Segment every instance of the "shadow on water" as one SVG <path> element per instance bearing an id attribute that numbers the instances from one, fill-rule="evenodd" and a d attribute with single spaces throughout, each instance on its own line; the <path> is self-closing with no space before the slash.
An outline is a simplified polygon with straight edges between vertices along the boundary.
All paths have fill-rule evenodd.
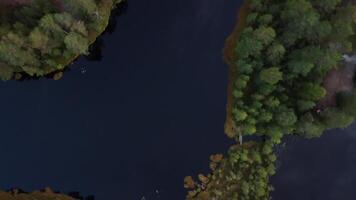
<path id="1" fill-rule="evenodd" d="M 127 11 L 128 7 L 128 3 L 129 2 L 125 1 L 121 3 L 112 11 L 111 16 L 109 20 L 109 23 L 102 36 L 98 37 L 96 41 L 89 47 L 89 55 L 84 56 L 87 60 L 92 61 L 101 61 L 103 56 L 102 53 L 103 48 L 105 48 L 105 46 L 104 42 L 102 38 L 103 35 L 108 34 L 110 35 L 113 34 L 117 27 L 117 21 L 119 16 L 124 15 Z"/>
<path id="2" fill-rule="evenodd" d="M 102 60 L 103 56 L 102 51 L 105 46 L 103 38 L 105 36 L 108 34 L 111 35 L 116 30 L 117 26 L 117 21 L 119 16 L 123 15 L 127 12 L 128 6 L 128 1 L 124 1 L 121 3 L 113 9 L 110 17 L 108 25 L 103 33 L 98 37 L 94 43 L 89 46 L 88 50 L 89 54 L 80 56 L 73 61 L 70 65 L 65 67 L 64 69 L 53 72 L 44 76 L 47 79 L 54 79 L 55 75 L 62 72 L 62 73 L 66 73 L 70 71 L 71 71 L 71 65 L 76 62 L 82 56 L 87 59 L 85 60 L 99 62 Z M 42 78 L 44 77 L 31 76 L 25 73 L 21 73 L 21 78 L 16 81 L 25 81 L 38 80 Z"/>
<path id="3" fill-rule="evenodd" d="M 128 7 L 128 1 L 125 1 L 121 3 L 112 11 L 108 26 L 105 31 L 104 33 L 112 34 L 116 30 L 117 24 L 117 20 L 119 16 L 126 14 Z"/>
<path id="4" fill-rule="evenodd" d="M 80 196 L 82 195 L 78 192 L 69 192 L 68 194 L 69 196 L 79 200 L 95 200 L 95 197 L 92 195 L 86 197 Z"/>

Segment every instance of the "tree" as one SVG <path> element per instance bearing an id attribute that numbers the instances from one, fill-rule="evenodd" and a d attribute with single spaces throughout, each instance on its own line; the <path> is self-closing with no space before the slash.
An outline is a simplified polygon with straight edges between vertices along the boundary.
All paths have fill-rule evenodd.
<path id="1" fill-rule="evenodd" d="M 274 143 L 275 144 L 279 144 L 281 141 L 282 136 L 283 138 L 283 133 L 281 128 L 280 127 L 284 125 L 282 124 L 278 124 L 278 126 L 274 125 L 272 125 L 267 128 L 266 135 L 268 135 L 270 139 L 270 141 Z M 279 115 L 278 117 L 277 115 L 277 121 L 278 119 Z M 287 125 L 285 126 L 289 126 L 291 125 Z M 285 123 L 284 121 L 283 123 Z"/>
<path id="2" fill-rule="evenodd" d="M 323 62 L 323 59 L 328 59 L 325 56 L 326 51 L 321 50 L 321 48 L 317 46 L 306 46 L 306 47 L 299 49 L 295 50 L 291 53 L 289 57 L 289 61 L 287 64 L 289 70 L 292 74 L 297 75 L 307 76 L 315 66 L 315 65 L 320 63 Z M 326 62 L 324 68 L 328 67 L 327 63 Z"/>
<path id="3" fill-rule="evenodd" d="M 75 54 L 84 53 L 86 53 L 89 45 L 89 41 L 86 38 L 79 34 L 74 32 L 71 32 L 65 37 L 64 42 L 66 46 L 67 50 Z"/>
<path id="4" fill-rule="evenodd" d="M 316 24 L 310 29 L 306 32 L 308 39 L 312 41 L 320 41 L 320 42 L 326 38 L 330 35 L 332 30 L 332 26 L 330 22 L 325 20 L 325 21 L 318 22 L 317 24 Z"/>
<path id="5" fill-rule="evenodd" d="M 246 112 L 242 110 L 235 109 L 231 112 L 234 114 L 235 119 L 237 122 L 244 121 L 247 117 L 248 116 Z"/>
<path id="6" fill-rule="evenodd" d="M 300 59 L 295 59 L 288 62 L 288 68 L 290 71 L 290 76 L 294 78 L 295 77 L 299 75 L 306 76 L 307 76 L 314 67 L 315 65 L 311 62 L 306 60 Z"/>
<path id="7" fill-rule="evenodd" d="M 354 118 L 341 110 L 342 109 L 334 108 L 330 107 L 323 111 L 321 115 L 323 120 L 323 122 L 329 129 L 334 128 L 345 128 L 351 124 L 354 120 Z"/>
<path id="8" fill-rule="evenodd" d="M 274 175 L 276 173 L 276 169 L 274 164 L 270 163 L 267 167 L 268 173 L 270 176 Z"/>
<path id="9" fill-rule="evenodd" d="M 93 16 L 95 11 L 98 9 L 96 4 L 94 0 L 63 0 L 63 5 L 65 10 L 69 11 L 75 18 L 85 18 L 90 20 L 94 19 L 90 16 Z"/>
<path id="10" fill-rule="evenodd" d="M 317 9 L 323 11 L 321 12 L 329 13 L 334 10 L 335 10 L 336 6 L 340 4 L 341 2 L 341 0 L 313 0 L 311 1 L 312 3 Z"/>
<path id="11" fill-rule="evenodd" d="M 305 122 L 303 129 L 304 128 L 303 136 L 307 138 L 308 139 L 319 137 L 322 135 L 325 129 L 324 125 L 318 122 L 311 123 L 309 122 Z"/>
<path id="12" fill-rule="evenodd" d="M 30 43 L 31 41 L 31 46 L 34 48 L 39 49 L 45 52 L 49 51 L 48 50 L 48 46 L 47 46 L 49 39 L 46 34 L 42 32 L 39 28 L 35 28 L 30 34 L 29 37 Z"/>
<path id="13" fill-rule="evenodd" d="M 9 66 L 5 64 L 0 62 L 0 79 L 4 81 L 9 80 L 13 77 L 13 68 L 12 68 Z"/>
<path id="14" fill-rule="evenodd" d="M 297 102 L 298 108 L 298 110 L 302 112 L 309 111 L 311 109 L 315 107 L 316 103 L 314 101 L 304 100 L 298 100 Z"/>
<path id="15" fill-rule="evenodd" d="M 258 13 L 254 12 L 250 12 L 247 17 L 246 19 L 246 23 L 249 25 L 254 25 L 257 19 L 258 15 Z"/>
<path id="16" fill-rule="evenodd" d="M 71 31 L 73 31 L 79 33 L 83 36 L 88 36 L 88 32 L 86 27 L 83 21 L 76 21 L 76 23 L 75 21 L 71 27 Z"/>
<path id="17" fill-rule="evenodd" d="M 12 36 L 7 38 L 9 38 L 9 40 L 4 39 L 0 41 L 0 60 L 9 66 L 22 67 L 26 65 L 34 66 L 39 65 L 39 62 L 34 53 L 33 50 L 29 49 L 25 49 L 21 46 L 22 42 L 18 41 L 14 42 Z M 10 32 L 8 36 L 12 35 L 10 34 Z"/>
<path id="18" fill-rule="evenodd" d="M 276 85 L 274 85 L 264 82 L 262 82 L 262 83 L 258 85 L 258 90 L 257 92 L 262 95 L 267 96 L 274 92 L 276 89 Z"/>
<path id="19" fill-rule="evenodd" d="M 323 50 L 319 56 L 320 57 L 315 57 L 316 69 L 315 67 L 316 73 L 314 73 L 318 76 L 323 77 L 333 68 L 337 66 L 338 64 L 342 59 L 341 53 L 333 50 L 328 49 L 324 49 L 326 50 Z"/>
<path id="20" fill-rule="evenodd" d="M 281 80 L 283 79 L 283 74 L 284 73 L 280 72 L 279 68 L 275 67 L 271 67 L 266 69 L 261 70 L 260 75 L 260 79 L 265 82 L 273 85 L 277 83 Z"/>
<path id="21" fill-rule="evenodd" d="M 276 35 L 276 34 L 275 30 L 271 27 L 268 27 L 262 26 L 258 28 L 254 31 L 255 40 L 256 39 L 261 42 L 264 46 L 268 45 L 275 39 Z"/>
<path id="22" fill-rule="evenodd" d="M 235 98 L 239 98 L 243 97 L 244 94 L 243 93 L 241 90 L 233 90 L 233 92 L 232 93 Z"/>
<path id="23" fill-rule="evenodd" d="M 350 92 L 342 92 L 342 93 L 338 95 L 338 104 L 339 106 L 343 111 L 344 112 L 356 118 L 356 92 L 354 91 Z"/>
<path id="24" fill-rule="evenodd" d="M 243 181 L 241 185 L 241 190 L 243 195 L 248 196 L 250 191 L 250 187 L 248 183 L 249 182 Z"/>
<path id="25" fill-rule="evenodd" d="M 303 115 L 299 121 L 298 120 L 297 128 L 297 132 L 301 134 L 303 136 L 309 139 L 311 138 L 320 137 L 324 131 L 325 130 L 325 126 L 321 123 L 319 121 L 315 120 L 312 114 L 310 113 L 306 113 L 308 114 Z"/>
<path id="26" fill-rule="evenodd" d="M 235 50 L 241 59 L 242 58 L 246 58 L 250 56 L 258 56 L 261 52 L 263 48 L 263 44 L 258 40 L 254 37 L 252 28 L 246 28 L 243 32 L 237 44 L 237 46 Z"/>
<path id="27" fill-rule="evenodd" d="M 269 140 L 270 141 L 265 142 L 262 147 L 262 154 L 264 155 L 268 155 L 272 153 L 273 151 L 273 142 Z"/>
<path id="28" fill-rule="evenodd" d="M 273 114 L 271 112 L 265 111 L 261 111 L 259 117 L 258 115 L 258 120 L 261 122 L 270 122 L 273 118 Z"/>
<path id="29" fill-rule="evenodd" d="M 40 23 L 40 27 L 47 33 L 57 34 L 58 33 L 63 33 L 63 30 L 59 24 L 55 21 L 54 16 L 53 14 L 47 14 L 41 19 Z"/>
<path id="30" fill-rule="evenodd" d="M 353 25 L 351 19 L 346 20 L 348 19 L 343 18 L 339 17 L 341 18 L 337 18 L 333 19 L 332 23 L 333 27 L 332 32 L 332 38 L 338 39 L 340 41 L 344 40 L 348 37 L 353 35 L 354 33 L 352 25 Z"/>
<path id="31" fill-rule="evenodd" d="M 255 133 L 256 133 L 257 129 L 256 131 L 256 127 L 255 125 L 247 124 L 243 126 L 243 131 L 244 135 L 251 135 Z"/>
<path id="32" fill-rule="evenodd" d="M 58 24 L 64 29 L 68 31 L 71 27 L 74 21 L 73 17 L 72 16 L 72 15 L 67 12 L 62 12 L 64 13 L 58 13 L 54 14 L 53 19 L 54 17 L 54 21 Z"/>
<path id="33" fill-rule="evenodd" d="M 251 0 L 250 2 L 250 6 L 252 10 L 257 11 L 261 11 L 263 7 L 263 0 Z"/>
<path id="34" fill-rule="evenodd" d="M 236 63 L 238 72 L 245 74 L 251 74 L 253 72 L 253 68 L 252 64 L 247 61 L 249 60 L 243 59 L 238 59 L 238 61 Z"/>
<path id="35" fill-rule="evenodd" d="M 295 43 L 296 40 L 302 38 L 307 30 L 314 26 L 314 25 L 318 23 L 320 16 L 313 7 L 309 1 L 305 0 L 288 0 L 285 4 L 283 9 L 281 12 L 281 19 L 280 23 L 286 26 L 287 28 L 285 32 L 283 37 L 285 40 L 287 45 L 289 46 Z"/>
<path id="36" fill-rule="evenodd" d="M 276 64 L 280 62 L 283 58 L 286 52 L 286 50 L 282 44 L 275 42 L 277 43 L 273 43 L 269 48 L 268 46 L 267 53 L 267 60 L 272 64 Z"/>
<path id="37" fill-rule="evenodd" d="M 297 116 L 296 116 L 294 111 L 291 109 L 284 109 L 277 111 L 275 114 L 276 117 L 275 118 L 277 123 L 281 126 L 285 126 L 285 127 L 294 125 L 295 124 L 297 120 Z"/>
<path id="38" fill-rule="evenodd" d="M 247 85 L 247 81 L 244 79 L 240 77 L 239 76 L 235 82 L 235 87 L 238 89 L 244 89 Z"/>
<path id="39" fill-rule="evenodd" d="M 258 18 L 258 23 L 261 25 L 269 25 L 273 20 L 273 15 L 271 14 L 265 14 L 259 17 Z"/>
<path id="40" fill-rule="evenodd" d="M 305 100 L 316 101 L 320 100 L 322 98 L 326 95 L 326 89 L 321 86 L 316 84 L 310 83 L 305 83 L 298 91 L 299 96 L 303 99 Z"/>

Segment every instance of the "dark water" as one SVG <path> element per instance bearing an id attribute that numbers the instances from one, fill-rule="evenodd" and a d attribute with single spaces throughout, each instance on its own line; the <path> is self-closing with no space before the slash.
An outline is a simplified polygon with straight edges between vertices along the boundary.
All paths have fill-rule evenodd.
<path id="1" fill-rule="evenodd" d="M 226 67 L 222 61 L 222 48 L 225 39 L 231 31 L 235 22 L 235 12 L 242 1 L 236 0 L 185 0 L 175 1 L 160 0 L 154 1 L 130 0 L 126 13 L 118 18 L 116 29 L 112 29 L 112 34 L 104 36 L 101 41 L 104 45 L 101 62 L 89 62 L 82 57 L 60 81 L 42 80 L 38 81 L 1 83 L 0 88 L 1 117 L 0 164 L 0 188 L 20 187 L 28 191 L 48 186 L 64 192 L 79 191 L 85 195 L 95 194 L 97 200 L 140 200 L 143 196 L 147 200 L 183 200 L 185 193 L 182 182 L 184 176 L 207 171 L 208 156 L 213 153 L 226 151 L 230 142 L 223 134 L 223 127 L 225 112 L 227 74 Z M 286 147 L 279 150 L 280 165 L 277 175 L 272 178 L 272 182 L 276 189 L 272 196 L 274 200 L 354 200 L 356 195 L 356 125 L 346 130 L 332 130 L 318 140 L 287 139 Z"/>
<path id="2" fill-rule="evenodd" d="M 307 140 L 289 137 L 286 141 L 286 147 L 281 149 L 279 155 L 279 169 L 276 175 L 272 178 L 272 182 L 275 188 L 272 199 L 279 200 L 287 199 L 292 200 L 355 200 L 356 196 L 356 189 L 355 191 L 356 179 L 356 123 L 347 129 L 343 130 L 336 129 L 326 132 L 323 137 L 317 139 Z"/>
<path id="3" fill-rule="evenodd" d="M 213 153 L 225 151 L 231 142 L 223 135 L 225 111 L 227 76 L 227 69 L 222 60 L 222 50 L 225 39 L 232 30 L 235 22 L 236 11 L 241 1 L 237 0 L 130 0 L 126 14 L 118 18 L 117 27 L 113 33 L 103 38 L 104 48 L 102 53 L 103 57 L 101 62 L 89 62 L 82 57 L 60 81 L 45 80 L 24 82 L 11 81 L 0 85 L 1 102 L 0 179 L 0 188 L 5 189 L 19 187 L 29 191 L 49 186 L 62 192 L 79 191 L 85 195 L 94 194 L 97 200 L 140 200 L 144 195 L 147 200 L 163 199 L 168 200 L 182 200 L 185 194 L 182 183 L 184 176 L 197 174 L 208 169 L 208 156 Z"/>

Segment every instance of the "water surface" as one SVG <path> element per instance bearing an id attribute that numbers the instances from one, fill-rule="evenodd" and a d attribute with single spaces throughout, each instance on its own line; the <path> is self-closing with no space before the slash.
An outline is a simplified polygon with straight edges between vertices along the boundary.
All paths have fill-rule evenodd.
<path id="1" fill-rule="evenodd" d="M 354 200 L 356 196 L 356 189 L 355 191 L 356 179 L 356 123 L 350 127 L 344 130 L 338 129 L 327 131 L 322 138 L 308 140 L 292 137 L 287 138 L 285 147 L 278 150 L 279 163 L 278 161 L 279 168 L 276 175 L 272 179 L 272 183 L 275 187 L 275 191 L 272 195 L 274 200 L 281 200 L 285 199 L 292 200 L 317 200 L 321 199 L 326 200 Z"/>
<path id="2" fill-rule="evenodd" d="M 65 192 L 78 191 L 86 195 L 94 194 L 97 200 L 135 200 L 144 197 L 148 200 L 160 199 L 179 200 L 184 198 L 183 177 L 208 170 L 208 156 L 213 153 L 226 151 L 230 143 L 223 133 L 225 114 L 227 75 L 227 67 L 222 60 L 222 50 L 225 39 L 233 29 L 236 14 L 240 1 L 210 0 L 158 0 L 154 1 L 142 0 L 130 0 L 126 13 L 118 18 L 116 30 L 103 38 L 104 47 L 101 62 L 89 62 L 83 58 L 79 59 L 61 81 L 43 80 L 38 81 L 1 83 L 0 89 L 2 106 L 0 152 L 1 161 L 0 170 L 0 188 L 20 187 L 28 191 L 48 186 Z"/>
<path id="3" fill-rule="evenodd" d="M 0 172 L 0 188 L 20 187 L 28 191 L 48 186 L 65 192 L 78 191 L 86 195 L 94 194 L 97 200 L 139 200 L 143 197 L 148 200 L 162 199 L 167 200 L 183 200 L 185 193 L 182 182 L 184 176 L 208 171 L 208 156 L 213 153 L 226 151 L 230 143 L 223 133 L 225 114 L 227 75 L 227 67 L 222 60 L 222 50 L 225 39 L 234 27 L 236 12 L 242 1 L 214 0 L 158 0 L 154 1 L 142 0 L 130 0 L 125 14 L 119 17 L 114 32 L 101 38 L 104 45 L 101 62 L 89 62 L 83 58 L 79 59 L 61 81 L 43 80 L 37 81 L 1 83 L 0 89 L 1 95 L 0 102 L 2 106 L 0 152 L 1 159 Z M 329 131 L 324 137 L 315 140 L 287 139 L 286 147 L 279 150 L 279 169 L 271 181 L 277 190 L 273 194 L 274 200 L 354 200 L 356 180 L 356 124 L 345 131 L 337 130 Z"/>

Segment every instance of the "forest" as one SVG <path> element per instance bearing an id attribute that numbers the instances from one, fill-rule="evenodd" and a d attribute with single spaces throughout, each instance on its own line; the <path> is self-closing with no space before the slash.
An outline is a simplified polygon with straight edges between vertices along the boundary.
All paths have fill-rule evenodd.
<path id="1" fill-rule="evenodd" d="M 0 76 L 1 80 L 19 79 L 23 76 L 38 77 L 61 71 L 77 57 L 82 54 L 87 54 L 89 45 L 102 33 L 107 25 L 111 10 L 120 0 L 6 0 L 0 2 Z M 56 79 L 60 78 L 61 73 L 57 73 Z"/>
<path id="2" fill-rule="evenodd" d="M 337 106 L 318 105 L 328 92 L 323 85 L 326 76 L 332 69 L 345 67 L 342 62 L 343 55 L 352 53 L 352 44 L 349 39 L 353 34 L 353 26 L 356 8 L 352 6 L 342 6 L 341 0 L 289 0 L 282 3 L 278 1 L 263 1 L 252 0 L 250 6 L 251 11 L 246 19 L 246 26 L 242 32 L 235 50 L 238 57 L 235 63 L 238 76 L 234 83 L 233 95 L 235 99 L 234 106 L 232 111 L 234 120 L 236 124 L 236 135 L 256 135 L 266 136 L 277 143 L 284 134 L 299 134 L 308 138 L 321 136 L 325 129 L 336 128 L 344 128 L 351 124 L 356 116 L 352 108 L 356 108 L 355 93 L 351 91 L 347 91 L 337 94 Z"/>
<path id="3" fill-rule="evenodd" d="M 245 0 L 237 28 L 227 43 L 231 55 L 226 60 L 232 75 L 230 93 L 232 100 L 228 111 L 231 129 L 227 135 L 237 142 L 229 150 L 225 156 L 218 154 L 211 156 L 209 165 L 212 172 L 207 175 L 199 174 L 197 182 L 191 177 L 185 177 L 184 186 L 189 190 L 187 200 L 270 200 L 270 192 L 274 189 L 269 183 L 269 177 L 276 173 L 274 148 L 281 143 L 284 136 L 292 134 L 308 138 L 320 137 L 327 129 L 344 128 L 350 125 L 356 118 L 356 93 L 353 76 L 346 76 L 354 73 L 354 67 L 346 60 L 355 53 L 356 37 L 354 33 L 356 25 L 356 6 L 345 0 Z M 54 79 L 59 79 L 65 67 L 81 54 L 87 54 L 89 45 L 102 33 L 107 25 L 111 9 L 121 0 L 0 0 L 0 76 L 2 80 L 20 79 L 25 76 L 38 77 L 54 74 Z M 0 197 L 48 199 L 60 194 L 37 192 L 28 194 L 14 192 L 0 192 Z M 349 80 L 339 84 L 333 84 L 339 80 Z M 62 196 L 68 200 L 73 198 Z"/>
<path id="4" fill-rule="evenodd" d="M 228 136 L 235 140 L 237 144 L 230 149 L 226 157 L 213 166 L 211 175 L 198 175 L 199 181 L 194 181 L 192 177 L 187 177 L 185 185 L 190 190 L 186 199 L 202 200 L 215 199 L 248 200 L 268 200 L 273 187 L 269 183 L 269 177 L 275 173 L 275 167 L 274 162 L 277 158 L 273 151 L 285 135 L 292 134 L 308 138 L 320 137 L 326 129 L 345 128 L 351 124 L 356 118 L 356 92 L 354 88 L 354 77 L 355 65 L 346 62 L 346 58 L 352 56 L 354 52 L 353 46 L 356 17 L 356 7 L 348 1 L 333 0 L 247 0 L 240 11 L 238 27 L 227 42 L 230 51 L 224 52 L 232 55 L 226 61 L 230 67 L 230 91 L 232 100 L 228 106 L 228 114 L 227 121 L 229 125 Z M 246 143 L 242 140 L 254 136 L 254 140 Z"/>

